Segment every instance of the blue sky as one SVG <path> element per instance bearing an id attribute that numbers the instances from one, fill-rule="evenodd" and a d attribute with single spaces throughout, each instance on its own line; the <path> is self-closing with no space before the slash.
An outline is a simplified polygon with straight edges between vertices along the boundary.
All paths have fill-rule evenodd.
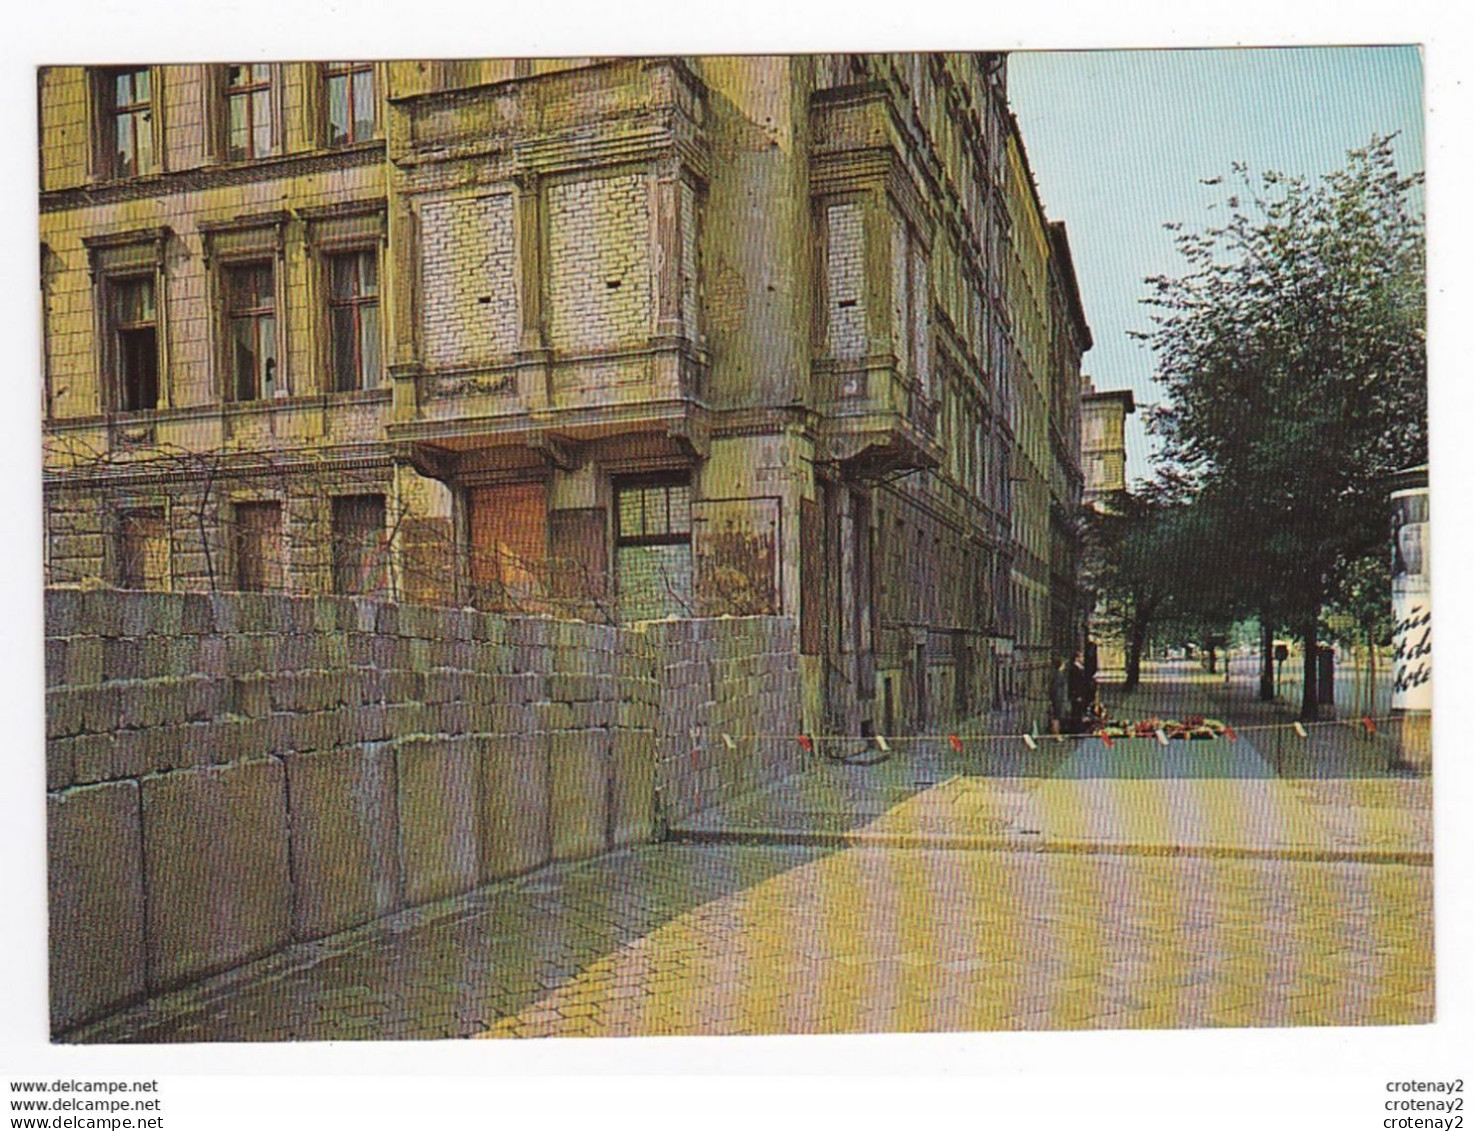
<path id="1" fill-rule="evenodd" d="M 1423 169 L 1423 68 L 1417 47 L 1018 52 L 1009 56 L 1009 92 L 1047 213 L 1067 225 L 1085 310 L 1096 343 L 1083 364 L 1099 388 L 1132 388 L 1139 405 L 1159 400 L 1149 350 L 1127 337 L 1128 330 L 1149 328 L 1144 277 L 1178 273 L 1183 262 L 1162 222 L 1179 221 L 1196 230 L 1216 218 L 1206 207 L 1222 198 L 1223 188 L 1204 187 L 1199 181 L 1229 172 L 1231 161 L 1242 160 L 1257 172 L 1269 169 L 1315 177 L 1343 166 L 1347 150 L 1363 145 L 1374 134 L 1398 133 L 1398 163 L 1405 170 Z M 1152 444 L 1139 411 L 1128 430 L 1128 476 L 1147 477 Z"/>

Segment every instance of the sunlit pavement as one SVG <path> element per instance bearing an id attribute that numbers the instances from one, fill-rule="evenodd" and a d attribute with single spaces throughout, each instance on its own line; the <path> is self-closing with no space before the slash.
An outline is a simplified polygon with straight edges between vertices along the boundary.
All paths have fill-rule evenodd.
<path id="1" fill-rule="evenodd" d="M 952 745 L 916 744 L 874 767 L 816 763 L 808 773 L 677 831 L 681 838 L 547 871 L 291 951 L 119 1015 L 72 1038 L 93 1042 L 698 1034 L 1420 1023 L 1433 1020 L 1432 873 L 1426 821 L 1427 783 L 1375 771 L 1376 757 L 1332 734 L 1313 732 L 1294 773 L 1276 774 L 1262 732 L 1219 743 L 1122 743 L 983 740 L 980 726 Z"/>

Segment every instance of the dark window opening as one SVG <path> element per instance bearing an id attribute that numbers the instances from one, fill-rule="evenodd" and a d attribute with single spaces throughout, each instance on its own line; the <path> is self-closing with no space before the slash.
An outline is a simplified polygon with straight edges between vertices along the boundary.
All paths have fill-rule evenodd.
<path id="1" fill-rule="evenodd" d="M 118 381 L 119 408 L 123 411 L 143 411 L 157 408 L 159 399 L 157 320 L 153 280 L 147 277 L 119 281 L 112 286 L 110 314 L 114 336 L 115 362 Z"/>
<path id="2" fill-rule="evenodd" d="M 378 262 L 375 250 L 365 250 L 328 257 L 330 339 L 333 388 L 340 392 L 372 388 L 378 385 L 381 375 Z"/>
<path id="3" fill-rule="evenodd" d="M 250 401 L 274 396 L 277 361 L 274 279 L 273 267 L 268 263 L 229 268 L 225 275 L 230 366 L 235 400 Z"/>

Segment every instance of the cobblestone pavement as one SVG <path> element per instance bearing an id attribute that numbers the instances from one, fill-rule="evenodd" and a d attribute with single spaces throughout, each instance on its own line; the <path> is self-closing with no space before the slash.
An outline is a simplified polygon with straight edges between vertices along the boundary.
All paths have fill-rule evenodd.
<path id="1" fill-rule="evenodd" d="M 1417 1023 L 1432 1020 L 1431 869 L 1409 866 L 1016 852 L 666 844 L 625 851 L 407 914 L 323 944 L 294 950 L 112 1018 L 72 1039 L 150 1042 L 756 1033 Z"/>

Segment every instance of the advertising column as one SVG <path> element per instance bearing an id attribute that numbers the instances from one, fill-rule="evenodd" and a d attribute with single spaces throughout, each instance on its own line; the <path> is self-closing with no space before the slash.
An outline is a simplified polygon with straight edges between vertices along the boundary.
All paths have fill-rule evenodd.
<path id="1" fill-rule="evenodd" d="M 1392 516 L 1392 568 L 1391 589 L 1393 626 L 1392 688 L 1391 709 L 1399 719 L 1401 761 L 1408 767 L 1426 770 L 1431 766 L 1432 620 L 1429 560 L 1429 500 L 1426 466 L 1402 472 L 1390 497 Z"/>

